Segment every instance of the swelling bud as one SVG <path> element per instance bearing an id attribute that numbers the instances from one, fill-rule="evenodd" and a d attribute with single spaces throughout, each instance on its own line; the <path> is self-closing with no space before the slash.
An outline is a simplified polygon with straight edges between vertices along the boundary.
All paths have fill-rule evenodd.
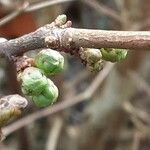
<path id="1" fill-rule="evenodd" d="M 48 83 L 46 87 L 41 94 L 37 95 L 32 97 L 32 100 L 37 107 L 46 107 L 52 104 L 57 100 L 58 96 L 58 89 L 54 83 L 49 79 L 48 78 Z"/>
<path id="2" fill-rule="evenodd" d="M 30 96 L 31 95 L 36 95 L 40 94 L 47 85 L 48 83 L 48 81 L 46 77 L 38 68 L 33 67 L 29 67 L 27 68 L 19 75 L 19 79 L 21 82 L 21 87 L 23 94 Z"/>
<path id="3" fill-rule="evenodd" d="M 101 48 L 100 50 L 102 55 L 102 59 L 106 61 L 115 62 L 121 61 L 125 59 L 127 56 L 127 52 L 129 52 L 125 49 L 121 49 L 107 48 Z"/>
<path id="4" fill-rule="evenodd" d="M 101 53 L 99 49 L 87 48 L 80 48 L 80 55 L 81 59 L 85 60 L 86 62 L 92 64 L 97 62 L 100 61 L 100 60 L 102 57 Z"/>
<path id="5" fill-rule="evenodd" d="M 64 66 L 64 57 L 58 52 L 54 50 L 50 49 L 47 49 L 40 51 L 35 58 L 35 65 L 40 69 L 44 71 L 46 75 L 53 75 L 57 73 L 58 73 L 63 70 Z"/>

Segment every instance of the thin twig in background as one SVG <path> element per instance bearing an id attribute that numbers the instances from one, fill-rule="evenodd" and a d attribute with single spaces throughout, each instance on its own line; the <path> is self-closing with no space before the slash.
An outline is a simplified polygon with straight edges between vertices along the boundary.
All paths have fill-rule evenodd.
<path id="1" fill-rule="evenodd" d="M 102 14 L 109 17 L 110 18 L 114 19 L 115 20 L 120 23 L 124 22 L 123 21 L 123 17 L 122 19 L 120 15 L 119 14 L 119 13 L 112 9 L 108 7 L 101 3 L 94 0 L 81 0 L 81 2 L 82 2 L 89 6 L 90 7 L 91 7 L 97 12 L 100 14 Z"/>
<path id="2" fill-rule="evenodd" d="M 144 111 L 139 110 L 141 109 L 136 108 L 133 106 L 132 105 L 129 101 L 126 101 L 124 104 L 126 108 L 127 108 L 129 112 L 140 119 L 146 123 L 150 126 L 150 122 L 149 115 Z"/>
<path id="3" fill-rule="evenodd" d="M 75 1 L 77 0 L 48 0 L 46 1 L 39 2 L 36 4 L 31 5 L 24 11 L 27 12 L 31 12 L 42 9 L 43 8 L 58 4 L 63 3 Z"/>
<path id="4" fill-rule="evenodd" d="M 120 9 L 121 13 L 120 11 L 121 15 L 120 13 L 121 18 L 123 18 L 123 20 L 121 24 L 121 28 L 124 30 L 130 30 L 131 26 L 130 18 L 130 14 L 128 8 L 127 8 L 125 3 L 127 3 L 125 1 L 127 0 L 122 0 L 120 4 Z"/>
<path id="5" fill-rule="evenodd" d="M 57 116 L 58 117 L 55 117 L 53 121 L 51 130 L 47 139 L 46 150 L 56 150 L 57 148 L 58 139 L 61 132 L 61 130 L 63 126 L 63 119 Z"/>
<path id="6" fill-rule="evenodd" d="M 138 132 L 139 130 L 141 134 L 145 137 L 146 137 L 150 138 L 150 127 L 144 124 L 141 120 L 136 117 L 132 115 L 130 115 L 131 120 L 135 126 L 138 130 Z"/>
<path id="7" fill-rule="evenodd" d="M 131 150 L 139 150 L 140 147 L 141 135 L 139 132 L 140 131 L 135 131 L 133 139 L 133 142 Z"/>
<path id="8" fill-rule="evenodd" d="M 138 30 L 142 30 L 146 28 L 150 28 L 150 18 L 147 19 L 138 24 L 137 28 L 134 29 Z"/>
<path id="9" fill-rule="evenodd" d="M 150 28 L 150 19 L 149 18 L 147 19 L 142 21 L 138 23 L 133 24 L 133 27 L 132 25 L 131 30 L 138 30 L 136 31 L 140 30 L 138 31 L 143 30 L 149 28 Z"/>
<path id="10" fill-rule="evenodd" d="M 82 70 L 78 73 L 76 75 L 73 79 L 70 80 L 72 81 L 68 81 L 64 83 L 66 84 L 64 85 L 67 89 L 71 89 L 69 88 L 74 87 L 84 79 L 85 79 L 91 75 L 91 73 L 85 69 L 83 70 Z"/>
<path id="11" fill-rule="evenodd" d="M 24 12 L 31 12 L 39 10 L 50 6 L 64 3 L 68 2 L 77 1 L 75 0 L 51 0 L 53 1 L 48 0 L 46 1 L 39 2 L 35 4 L 32 4 L 23 9 L 18 11 L 18 10 L 13 12 L 7 16 L 1 19 L 0 22 L 0 26 L 4 25 L 5 24 L 13 19 L 19 15 Z M 122 19 L 117 12 L 116 12 L 110 8 L 109 8 L 103 4 L 96 2 L 97 1 L 82 0 L 84 3 L 93 8 L 99 13 L 107 16 L 119 22 L 122 22 Z"/>
<path id="12" fill-rule="evenodd" d="M 130 77 L 132 82 L 133 81 L 137 88 L 141 89 L 145 91 L 150 98 L 150 85 L 147 85 L 149 84 L 145 81 L 143 81 L 145 80 L 141 78 L 137 73 L 133 71 L 129 71 L 128 73 L 129 79 Z"/>
<path id="13" fill-rule="evenodd" d="M 147 136 L 150 137 L 150 126 L 147 125 L 142 122 L 140 118 L 137 117 L 137 113 L 134 113 L 136 112 L 132 109 L 134 108 L 131 108 L 129 103 L 127 101 L 125 102 L 124 102 L 123 106 L 124 110 L 128 113 L 131 119 L 131 120 L 137 129 L 143 134 L 145 135 L 143 136 Z"/>
<path id="14" fill-rule="evenodd" d="M 7 126 L 2 129 L 4 134 L 6 136 L 23 127 L 39 119 L 50 115 L 58 112 L 67 108 L 74 106 L 76 104 L 88 99 L 93 96 L 94 93 L 100 85 L 110 72 L 114 66 L 114 64 L 112 64 L 108 63 L 100 73 L 96 76 L 94 80 L 88 88 L 82 93 L 70 99 L 70 98 L 52 106 L 31 114 Z"/>
<path id="15" fill-rule="evenodd" d="M 150 121 L 149 116 L 146 112 L 134 107 L 129 101 L 126 101 L 123 106 L 127 113 L 128 112 L 130 114 L 132 122 L 134 123 L 138 130 L 140 130 L 141 133 L 144 133 L 144 136 L 150 136 L 150 131 L 149 133 L 150 125 Z M 137 73 L 133 71 L 129 71 L 128 74 L 129 78 L 133 81 L 138 89 L 141 89 L 145 91 L 150 98 L 150 87 Z M 142 122 L 144 122 L 148 125 L 146 125 Z M 135 145 L 133 145 L 133 148 L 135 148 Z"/>
<path id="16" fill-rule="evenodd" d="M 1 19 L 0 20 L 0 26 L 1 26 L 9 22 L 14 19 L 18 16 L 22 14 L 22 13 L 26 13 L 36 11 L 43 8 L 59 4 L 67 2 L 71 2 L 76 0 L 51 0 L 53 1 L 48 0 L 46 1 L 39 2 L 36 4 L 29 5 L 29 3 L 27 2 L 24 3 L 23 6 L 11 13 Z"/>
<path id="17" fill-rule="evenodd" d="M 150 97 L 150 85 L 148 85 L 148 84 L 143 78 L 142 80 L 142 76 L 141 78 L 137 73 L 133 71 L 129 71 L 128 74 L 128 75 L 131 80 L 132 81 L 133 81 L 136 86 L 139 90 L 144 90 L 149 97 Z M 137 117 L 146 122 L 150 127 L 150 123 L 149 114 L 148 114 L 144 111 L 138 110 L 140 109 L 134 108 L 129 102 L 128 104 L 128 109 L 129 107 L 131 111 L 132 109 L 132 113 L 133 111 Z"/>
<path id="18" fill-rule="evenodd" d="M 0 26 L 1 26 L 7 23 L 15 18 L 24 12 L 24 10 L 28 7 L 29 3 L 28 2 L 24 2 L 26 3 L 23 3 L 23 5 L 15 10 L 11 13 L 1 19 L 0 20 Z"/>

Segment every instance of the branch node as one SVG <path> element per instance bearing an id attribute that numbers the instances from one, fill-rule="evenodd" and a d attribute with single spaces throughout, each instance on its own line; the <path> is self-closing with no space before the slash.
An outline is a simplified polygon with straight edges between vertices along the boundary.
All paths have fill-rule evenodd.
<path id="1" fill-rule="evenodd" d="M 57 44 L 58 46 L 58 39 L 54 36 L 47 36 L 45 39 L 45 41 L 46 47 L 50 47 L 51 48 L 56 47 Z"/>

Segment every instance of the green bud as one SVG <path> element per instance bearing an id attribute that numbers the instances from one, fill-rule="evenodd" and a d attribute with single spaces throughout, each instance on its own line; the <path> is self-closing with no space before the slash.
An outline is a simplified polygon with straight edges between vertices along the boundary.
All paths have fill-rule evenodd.
<path id="1" fill-rule="evenodd" d="M 55 20 L 55 24 L 59 26 L 64 25 L 67 21 L 67 16 L 63 14 L 61 15 L 59 15 Z"/>
<path id="2" fill-rule="evenodd" d="M 46 77 L 41 71 L 40 69 L 33 67 L 29 67 L 25 69 L 22 73 L 19 78 L 20 78 L 21 83 L 21 87 L 23 94 L 28 95 L 28 96 L 31 95 L 37 95 L 39 94 L 44 90 L 48 83 L 48 81 Z"/>
<path id="3" fill-rule="evenodd" d="M 123 60 L 127 57 L 127 52 L 129 52 L 125 49 L 121 49 L 107 48 L 102 48 L 100 49 L 102 54 L 102 59 L 106 61 L 115 62 Z"/>
<path id="4" fill-rule="evenodd" d="M 64 66 L 64 57 L 58 52 L 54 50 L 48 49 L 44 50 L 43 50 L 39 52 L 35 58 L 35 64 L 38 68 L 42 70 L 48 75 L 52 75 L 58 73 L 63 70 Z"/>
<path id="5" fill-rule="evenodd" d="M 48 80 L 48 85 L 43 92 L 43 93 L 47 98 L 51 99 L 51 104 L 55 102 L 57 100 L 58 96 L 58 89 L 56 85 L 49 79 Z"/>
<path id="6" fill-rule="evenodd" d="M 50 101 L 51 103 L 50 99 L 45 96 L 41 94 L 41 95 L 34 96 L 33 95 L 32 100 L 37 107 L 45 107 L 50 105 L 51 104 Z"/>
<path id="7" fill-rule="evenodd" d="M 48 83 L 46 87 L 43 92 L 39 95 L 33 96 L 32 99 L 34 103 L 37 107 L 45 107 L 50 105 L 54 103 L 58 97 L 58 89 L 53 82 L 49 79 L 48 78 Z"/>

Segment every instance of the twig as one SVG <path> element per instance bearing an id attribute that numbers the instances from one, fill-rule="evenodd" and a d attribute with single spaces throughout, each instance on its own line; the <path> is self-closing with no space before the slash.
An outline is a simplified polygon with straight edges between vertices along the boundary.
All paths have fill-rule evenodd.
<path id="1" fill-rule="evenodd" d="M 71 89 L 69 88 L 74 87 L 84 79 L 85 79 L 91 75 L 91 73 L 85 69 L 83 70 L 82 70 L 78 73 L 76 75 L 73 79 L 70 80 L 72 81 L 69 81 L 65 82 L 65 86 L 67 89 Z"/>
<path id="2" fill-rule="evenodd" d="M 63 126 L 63 120 L 61 118 L 57 117 L 56 117 L 53 122 L 51 130 L 49 134 L 49 136 L 47 140 L 46 150 L 56 150 L 59 136 L 62 128 Z"/>
<path id="3" fill-rule="evenodd" d="M 129 72 L 128 73 L 128 74 L 131 79 L 137 87 L 137 88 L 141 89 L 145 91 L 150 98 L 150 85 L 148 85 L 148 83 L 141 78 L 136 72 L 132 71 L 131 71 Z"/>
<path id="4" fill-rule="evenodd" d="M 1 26 L 7 23 L 15 18 L 24 12 L 24 10 L 28 7 L 29 3 L 28 2 L 24 2 L 26 3 L 23 3 L 23 5 L 13 12 L 9 14 L 1 19 L 0 20 L 0 26 Z"/>
<path id="5" fill-rule="evenodd" d="M 150 50 L 150 32 L 125 31 L 109 31 L 99 30 L 81 29 L 71 28 L 71 23 L 70 21 L 66 21 L 59 19 L 63 16 L 58 16 L 55 21 L 50 24 L 46 25 L 31 33 L 18 38 L 1 43 L 0 44 L 0 55 L 5 54 L 6 51 L 10 56 L 14 55 L 18 55 L 28 51 L 37 49 L 42 48 L 50 48 L 70 53 L 78 53 L 78 51 L 80 47 L 101 48 L 103 47 L 106 48 L 110 47 L 117 48 L 133 49 Z M 63 17 L 65 16 L 64 14 Z"/>
<path id="6" fill-rule="evenodd" d="M 133 139 L 133 144 L 131 149 L 134 150 L 139 150 L 141 138 L 141 133 L 140 135 L 139 131 L 135 131 Z"/>
<path id="7" fill-rule="evenodd" d="M 46 1 L 39 2 L 36 4 L 31 5 L 24 11 L 27 12 L 32 12 L 40 9 L 54 5 L 61 3 L 63 3 L 75 1 L 76 0 L 48 0 Z"/>
<path id="8" fill-rule="evenodd" d="M 102 82 L 107 76 L 112 69 L 114 65 L 115 64 L 112 64 L 108 63 L 104 68 L 96 77 L 89 87 L 82 93 L 78 95 L 70 100 L 70 98 L 59 103 L 55 105 L 44 109 L 29 115 L 17 121 L 6 127 L 2 129 L 5 135 L 6 136 L 19 129 L 39 119 L 43 117 L 45 117 L 63 110 L 67 108 L 71 107 L 78 103 L 83 102 L 81 101 L 87 100 L 91 97 L 92 97 L 97 88 L 99 87 Z"/>
<path id="9" fill-rule="evenodd" d="M 1 26 L 7 23 L 23 13 L 26 13 L 36 11 L 41 9 L 47 7 L 58 4 L 67 2 L 76 1 L 74 0 L 50 0 L 52 1 L 49 0 L 45 1 L 39 2 L 36 4 L 29 5 L 29 3 L 27 2 L 24 3 L 23 6 L 11 13 L 4 17 L 5 18 L 0 19 L 0 26 Z"/>
<path id="10" fill-rule="evenodd" d="M 134 25 L 133 26 L 131 29 L 132 30 L 143 30 L 147 28 L 150 28 L 150 19 L 149 18 L 145 20 L 144 20 L 139 23 L 137 23 Z"/>
<path id="11" fill-rule="evenodd" d="M 143 121 L 142 123 L 141 120 L 136 117 L 131 115 L 131 117 L 130 115 L 131 120 L 135 126 L 143 135 L 143 136 L 147 137 L 145 136 L 150 137 L 150 127 L 145 125 L 144 123 L 143 125 Z"/>
<path id="12" fill-rule="evenodd" d="M 83 2 L 90 7 L 91 7 L 100 14 L 102 14 L 111 18 L 114 19 L 114 20 L 120 22 L 118 23 L 122 23 L 123 21 L 123 20 L 119 14 L 114 10 L 108 7 L 101 3 L 94 0 L 80 0 Z"/>
<path id="13" fill-rule="evenodd" d="M 123 19 L 121 26 L 122 29 L 125 30 L 130 30 L 131 25 L 130 18 L 130 14 L 128 9 L 125 3 L 126 3 L 126 0 L 122 0 L 121 3 L 122 3 L 120 7 L 121 13 L 120 11 L 121 15 L 120 15 Z"/>
<path id="14" fill-rule="evenodd" d="M 125 102 L 123 106 L 124 110 L 130 115 L 131 120 L 139 131 L 141 131 L 142 134 L 143 132 L 143 134 L 148 136 L 149 138 L 150 136 L 150 127 L 146 125 L 137 117 L 137 113 L 134 112 L 128 103 L 129 102 Z"/>
<path id="15" fill-rule="evenodd" d="M 123 106 L 127 108 L 125 109 L 129 111 L 127 112 L 129 112 L 133 115 L 137 117 L 146 123 L 150 126 L 150 122 L 149 115 L 145 112 L 138 109 L 133 106 L 132 105 L 129 101 L 127 101 L 123 104 L 126 106 Z"/>

